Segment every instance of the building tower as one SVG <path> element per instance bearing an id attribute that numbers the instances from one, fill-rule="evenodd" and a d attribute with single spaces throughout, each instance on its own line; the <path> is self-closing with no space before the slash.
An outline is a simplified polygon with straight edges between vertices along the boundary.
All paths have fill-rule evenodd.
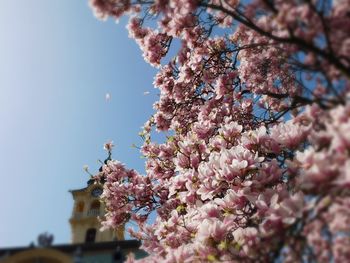
<path id="1" fill-rule="evenodd" d="M 124 240 L 124 227 L 117 230 L 108 229 L 104 231 L 100 231 L 101 225 L 100 220 L 104 219 L 105 207 L 103 203 L 101 202 L 100 197 L 103 191 L 103 184 L 92 179 L 88 181 L 87 187 L 75 190 L 70 190 L 74 200 L 72 215 L 69 221 L 71 225 L 72 236 L 71 240 L 73 244 L 84 243 L 104 242 L 120 240 Z"/>

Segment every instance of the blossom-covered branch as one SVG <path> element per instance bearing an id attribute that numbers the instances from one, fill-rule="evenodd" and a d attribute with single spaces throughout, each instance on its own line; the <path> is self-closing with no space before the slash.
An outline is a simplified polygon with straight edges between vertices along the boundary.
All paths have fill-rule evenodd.
<path id="1" fill-rule="evenodd" d="M 110 16 L 117 19 L 126 14 L 130 14 L 129 31 L 141 48 L 145 61 L 159 69 L 153 84 L 159 90 L 160 98 L 154 105 L 155 113 L 146 123 L 141 134 L 145 140 L 140 152 L 146 157 L 146 174 L 142 175 L 116 161 L 109 161 L 99 176 L 106 179 L 103 197 L 108 208 L 106 227 L 115 227 L 131 219 L 138 223 L 139 231 L 131 230 L 132 235 L 143 240 L 143 246 L 151 255 L 145 262 L 213 262 L 345 262 L 350 255 L 350 190 L 350 18 L 350 1 L 295 0 L 211 1 L 180 0 L 134 1 L 124 0 L 90 0 L 97 17 L 104 19 Z M 172 134 L 162 144 L 151 141 L 152 129 Z M 154 210 L 157 214 L 156 221 L 150 224 L 146 221 Z M 176 55 L 170 58 L 169 50 L 174 50 Z M 148 23 L 150 18 L 156 19 L 157 23 Z"/>

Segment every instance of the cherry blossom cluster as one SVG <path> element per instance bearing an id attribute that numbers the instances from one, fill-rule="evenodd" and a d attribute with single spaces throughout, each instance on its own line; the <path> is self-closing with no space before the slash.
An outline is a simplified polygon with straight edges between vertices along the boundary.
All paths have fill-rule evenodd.
<path id="1" fill-rule="evenodd" d="M 138 44 L 147 63 L 159 69 L 153 81 L 159 92 L 159 100 L 153 104 L 155 113 L 145 124 L 141 133 L 144 143 L 140 148 L 145 160 L 146 173 L 142 175 L 113 159 L 106 163 L 97 178 L 105 180 L 103 198 L 108 209 L 104 227 L 117 227 L 133 219 L 138 225 L 138 229 L 130 229 L 131 235 L 143 241 L 143 248 L 151 255 L 142 262 L 346 262 L 350 255 L 350 29 L 350 0 L 278 0 L 272 1 L 162 0 L 152 1 L 134 0 L 91 0 L 90 4 L 98 18 L 130 16 L 128 27 L 130 35 Z M 161 143 L 152 142 L 151 134 L 155 131 L 168 133 L 167 139 Z M 149 222 L 151 213 L 158 213 L 155 222 Z M 175 49 L 175 57 L 169 57 L 170 49 Z M 135 262 L 131 256 L 128 262 Z"/>

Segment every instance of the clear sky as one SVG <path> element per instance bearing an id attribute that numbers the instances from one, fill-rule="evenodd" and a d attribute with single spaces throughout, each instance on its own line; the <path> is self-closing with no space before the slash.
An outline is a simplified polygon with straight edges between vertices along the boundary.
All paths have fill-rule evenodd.
<path id="1" fill-rule="evenodd" d="M 0 216 L 0 247 L 29 245 L 30 241 L 36 241 L 38 234 L 47 231 L 55 236 L 54 244 L 70 242 L 70 230 L 68 220 L 71 214 L 73 204 L 69 189 L 85 187 L 88 176 L 82 168 L 86 163 L 92 172 L 99 168 L 98 159 L 103 160 L 106 155 L 103 149 L 104 141 L 113 140 L 116 146 L 113 157 L 142 172 L 145 166 L 138 151 L 130 146 L 134 143 L 141 144 L 138 134 L 140 127 L 152 113 L 152 104 L 156 99 L 157 92 L 152 85 L 155 70 L 143 61 L 139 48 L 128 36 L 124 20 L 117 24 L 111 20 L 104 22 L 98 21 L 93 15 L 86 0 L 0 0 L 0 171 L 2 203 Z M 105 100 L 106 92 L 111 94 L 110 102 Z M 150 95 L 145 96 L 143 91 L 151 91 Z"/>

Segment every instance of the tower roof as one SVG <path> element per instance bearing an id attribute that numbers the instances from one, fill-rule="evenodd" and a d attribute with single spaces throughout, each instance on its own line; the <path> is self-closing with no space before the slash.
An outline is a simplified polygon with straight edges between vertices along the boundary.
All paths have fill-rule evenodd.
<path id="1" fill-rule="evenodd" d="M 72 193 L 77 192 L 81 192 L 86 190 L 89 186 L 95 184 L 93 183 L 97 182 L 101 184 L 104 184 L 106 180 L 105 176 L 103 175 L 98 178 L 98 179 L 91 175 L 91 177 L 87 182 L 87 186 L 83 188 L 70 190 L 68 191 Z M 112 159 L 112 154 L 110 150 L 109 149 L 108 154 L 107 158 L 102 162 L 101 160 L 101 165 L 99 169 L 99 173 L 102 173 L 103 169 L 103 165 L 107 165 L 108 161 L 111 161 Z"/>

